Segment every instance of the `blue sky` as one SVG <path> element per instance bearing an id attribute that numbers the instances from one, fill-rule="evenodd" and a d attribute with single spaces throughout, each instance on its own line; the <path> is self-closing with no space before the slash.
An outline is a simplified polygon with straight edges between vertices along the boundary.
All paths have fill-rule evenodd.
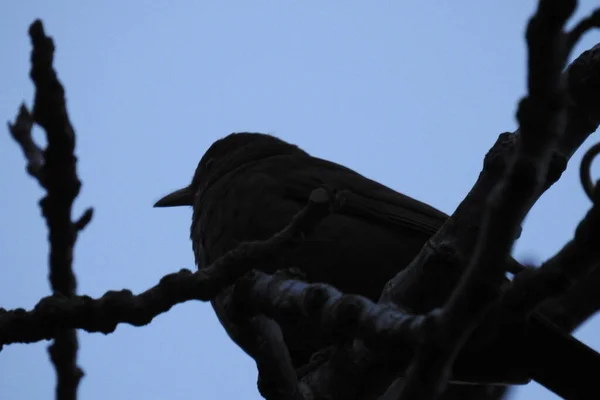
<path id="1" fill-rule="evenodd" d="M 525 24 L 535 6 L 535 1 L 426 2 L 360 1 L 155 1 L 53 2 L 37 1 L 0 3 L 0 53 L 3 57 L 0 84 L 0 120 L 13 120 L 21 100 L 30 105 L 34 89 L 28 77 L 30 45 L 26 29 L 35 18 L 41 18 L 57 46 L 55 66 L 66 89 L 70 116 L 78 135 L 79 173 L 84 185 L 75 207 L 78 213 L 90 205 L 95 208 L 95 218 L 76 243 L 75 264 L 80 292 L 96 297 L 111 289 L 129 288 L 137 293 L 156 283 L 162 275 L 194 265 L 189 237 L 190 209 L 152 209 L 152 203 L 165 193 L 188 182 L 201 155 L 213 141 L 233 131 L 259 131 L 275 134 L 316 155 L 348 166 L 395 189 L 452 213 L 478 176 L 483 156 L 500 132 L 516 129 L 514 113 L 525 88 Z M 80 399 L 178 398 L 257 399 L 255 364 L 228 339 L 208 304 L 191 302 L 174 308 L 143 328 L 121 326 L 111 335 L 80 333 L 80 364 L 87 373 L 80 386 Z M 37 203 L 43 192 L 25 173 L 22 153 L 6 131 L 0 137 L 0 181 L 6 195 L 0 197 L 0 277 L 0 307 L 32 307 L 39 298 L 50 293 L 47 277 L 47 233 Z M 528 218 L 514 254 L 520 259 L 540 261 L 555 253 L 570 237 L 577 223 L 590 206 L 579 184 L 577 169 L 582 155 L 579 151 L 561 181 L 540 200 Z M 47 343 L 7 346 L 0 355 L 0 398 L 23 399 L 52 398 L 55 375 L 45 351 Z M 599 318 L 578 329 L 576 336 L 600 351 Z M 516 391 L 515 399 L 556 399 L 552 394 L 532 383 Z M 599 33 L 591 33 L 578 46 L 576 54 L 600 41 Z M 596 1 L 581 1 L 578 17 L 589 13 Z M 595 134 L 582 149 L 598 140 Z"/>

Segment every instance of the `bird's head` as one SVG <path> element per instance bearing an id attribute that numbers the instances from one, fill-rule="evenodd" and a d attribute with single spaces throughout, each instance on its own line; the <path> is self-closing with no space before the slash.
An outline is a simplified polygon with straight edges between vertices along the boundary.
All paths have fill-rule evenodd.
<path id="1" fill-rule="evenodd" d="M 192 180 L 190 184 L 163 197 L 155 203 L 153 207 L 192 206 L 197 193 L 204 190 L 218 178 L 238 167 L 249 162 L 272 156 L 297 152 L 305 153 L 296 146 L 268 134 L 243 132 L 230 134 L 214 142 L 205 153 L 198 164 Z"/>

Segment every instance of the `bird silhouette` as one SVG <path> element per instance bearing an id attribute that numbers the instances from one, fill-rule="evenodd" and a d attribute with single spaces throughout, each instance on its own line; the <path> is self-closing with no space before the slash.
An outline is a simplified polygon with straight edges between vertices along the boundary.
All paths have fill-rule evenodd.
<path id="1" fill-rule="evenodd" d="M 231 134 L 213 143 L 201 158 L 190 184 L 165 196 L 154 207 L 193 206 L 193 213 L 190 234 L 196 263 L 201 269 L 245 241 L 264 240 L 285 227 L 296 213 L 305 206 L 312 191 L 324 186 L 337 190 L 346 190 L 363 199 L 370 209 L 363 213 L 331 213 L 298 246 L 277 256 L 270 264 L 279 268 L 294 267 L 300 269 L 308 282 L 325 282 L 348 294 L 359 294 L 377 302 L 385 283 L 410 263 L 426 242 L 447 221 L 448 215 L 430 206 L 365 177 L 344 166 L 311 156 L 297 146 L 270 135 L 244 132 Z M 522 384 L 534 379 L 566 399 L 600 398 L 600 385 L 595 384 L 593 377 L 600 377 L 600 355 L 558 328 L 536 313 L 529 320 L 528 325 L 491 344 L 489 352 L 478 357 L 458 357 L 459 370 L 453 372 L 452 381 L 485 384 Z M 303 321 L 287 321 L 281 327 L 294 367 L 306 364 L 312 354 L 330 344 L 317 327 Z M 231 338 L 248 353 L 243 336 L 232 321 L 227 318 L 225 307 L 218 298 L 211 302 L 220 321 Z M 517 262 L 511 258 L 508 264 Z"/>

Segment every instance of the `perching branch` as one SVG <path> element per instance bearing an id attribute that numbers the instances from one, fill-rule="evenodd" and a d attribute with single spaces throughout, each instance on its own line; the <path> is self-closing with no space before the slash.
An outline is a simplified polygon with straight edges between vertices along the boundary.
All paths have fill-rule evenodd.
<path id="1" fill-rule="evenodd" d="M 343 294 L 331 285 L 317 283 L 311 284 L 298 280 L 282 278 L 256 271 L 245 276 L 237 282 L 234 294 L 249 312 L 259 312 L 275 319 L 307 319 L 318 323 L 320 331 L 329 336 L 339 339 L 358 337 L 374 348 L 400 349 L 414 345 L 417 341 L 418 326 L 423 322 L 421 316 L 404 313 L 389 305 L 379 305 L 362 296 Z"/>
<path id="2" fill-rule="evenodd" d="M 186 269 L 164 276 L 157 285 L 135 296 L 130 290 L 110 291 L 97 300 L 86 296 L 65 296 L 58 294 L 41 299 L 31 312 L 20 309 L 8 311 L 0 309 L 0 346 L 13 343 L 30 343 L 53 338 L 56 331 L 61 328 L 82 329 L 88 332 L 101 332 L 106 334 L 114 331 L 119 323 L 126 323 L 136 326 L 142 326 L 149 323 L 158 315 L 167 311 L 175 305 L 191 300 L 210 301 L 224 288 L 230 285 L 253 268 L 260 268 L 260 261 L 277 252 L 300 236 L 308 234 L 329 211 L 330 201 L 329 194 L 323 189 L 316 189 L 311 195 L 308 203 L 292 220 L 286 227 L 267 240 L 243 243 L 218 259 L 208 267 L 193 273 Z"/>

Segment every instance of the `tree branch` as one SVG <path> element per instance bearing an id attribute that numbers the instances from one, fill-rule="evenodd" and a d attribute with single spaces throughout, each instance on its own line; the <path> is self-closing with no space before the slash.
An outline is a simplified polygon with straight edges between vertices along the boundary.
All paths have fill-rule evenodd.
<path id="1" fill-rule="evenodd" d="M 20 309 L 8 311 L 0 308 L 0 346 L 12 343 L 30 343 L 52 338 L 60 328 L 83 329 L 89 332 L 101 332 L 106 334 L 114 331 L 119 323 L 126 323 L 136 326 L 142 326 L 151 322 L 154 317 L 167 311 L 176 304 L 192 300 L 210 301 L 224 288 L 230 285 L 253 268 L 259 268 L 262 260 L 279 251 L 299 237 L 309 234 L 329 211 L 330 204 L 329 195 L 324 189 L 317 189 L 312 193 L 306 206 L 298 212 L 287 226 L 267 240 L 242 243 L 237 247 L 216 260 L 213 264 L 194 273 L 186 269 L 164 276 L 158 284 L 138 295 L 133 295 L 130 290 L 110 291 L 98 299 L 93 299 L 88 296 L 64 296 L 58 293 L 40 300 L 33 310 L 27 311 Z"/>
<path id="2" fill-rule="evenodd" d="M 445 388 L 455 358 L 472 331 L 482 322 L 485 315 L 497 299 L 504 281 L 507 260 L 514 241 L 519 234 L 521 222 L 542 192 L 548 173 L 552 154 L 560 137 L 564 135 L 566 125 L 565 92 L 560 75 L 570 50 L 562 28 L 575 9 L 576 1 L 554 2 L 540 0 L 536 12 L 529 22 L 526 36 L 528 48 L 528 94 L 519 104 L 517 115 L 521 131 L 515 155 L 504 176 L 487 196 L 482 228 L 474 252 L 463 278 L 447 303 L 439 312 L 435 310 L 429 314 L 431 321 L 430 329 L 425 329 L 422 335 L 424 339 L 409 370 L 407 382 L 399 392 L 401 399 L 435 399 Z"/>
<path id="3" fill-rule="evenodd" d="M 37 20 L 30 26 L 29 33 L 33 45 L 30 76 L 36 88 L 32 115 L 23 104 L 14 124 L 9 124 L 9 129 L 13 137 L 21 147 L 28 163 L 27 170 L 47 192 L 46 196 L 40 200 L 40 206 L 48 227 L 50 247 L 49 262 L 49 278 L 52 290 L 57 295 L 71 297 L 76 293 L 76 280 L 72 269 L 73 249 L 77 234 L 91 220 L 92 210 L 88 209 L 78 223 L 74 224 L 71 220 L 72 205 L 79 192 L 81 185 L 76 173 L 75 134 L 68 117 L 63 88 L 53 68 L 54 46 L 52 39 L 45 35 L 41 21 Z M 63 400 L 74 400 L 77 396 L 77 387 L 83 373 L 76 363 L 78 345 L 75 331 L 64 329 L 57 329 L 54 333 L 54 342 L 48 349 L 57 374 L 56 398 Z M 45 130 L 48 144 L 43 151 L 35 144 L 31 136 L 31 129 L 35 121 Z"/>

